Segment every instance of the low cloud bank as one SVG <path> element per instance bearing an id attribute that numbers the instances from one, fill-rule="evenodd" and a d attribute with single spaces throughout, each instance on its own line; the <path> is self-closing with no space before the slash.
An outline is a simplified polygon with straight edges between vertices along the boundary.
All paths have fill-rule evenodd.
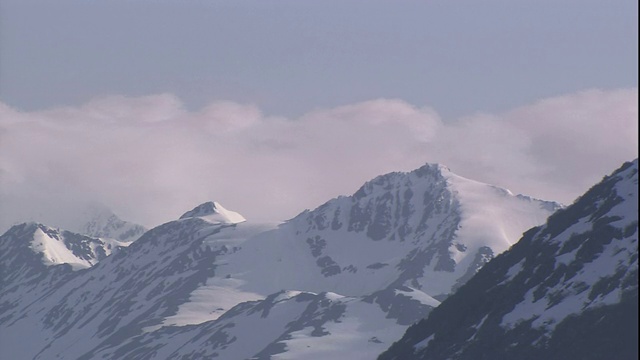
<path id="1" fill-rule="evenodd" d="M 414 106 L 401 100 L 380 99 L 329 109 L 314 110 L 294 119 L 265 115 L 256 106 L 226 101 L 214 102 L 196 112 L 187 111 L 174 95 L 165 94 L 136 98 L 116 96 L 94 100 L 80 107 L 62 107 L 36 112 L 22 112 L 0 103 L 0 231 L 17 221 L 32 220 L 61 223 L 87 202 L 102 202 L 122 217 L 150 226 L 177 218 L 183 212 L 204 201 L 214 200 L 254 221 L 286 220 L 307 208 L 312 208 L 337 195 L 353 193 L 365 181 L 377 175 L 392 171 L 408 171 L 428 162 L 443 163 L 462 176 L 506 187 L 517 193 L 568 203 L 607 173 L 638 154 L 638 96 L 636 88 L 607 91 L 591 90 L 546 99 L 499 114 L 475 114 L 453 121 L 443 121 L 433 108 Z"/>

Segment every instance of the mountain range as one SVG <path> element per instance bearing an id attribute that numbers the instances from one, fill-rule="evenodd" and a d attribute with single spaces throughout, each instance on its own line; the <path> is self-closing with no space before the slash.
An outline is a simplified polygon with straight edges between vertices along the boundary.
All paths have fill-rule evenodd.
<path id="1" fill-rule="evenodd" d="M 441 165 L 429 164 L 410 172 L 385 174 L 365 183 L 354 195 L 337 197 L 282 224 L 256 224 L 216 202 L 203 203 L 176 219 L 147 231 L 111 216 L 98 216 L 95 222 L 71 232 L 36 223 L 17 224 L 0 237 L 1 282 L 0 303 L 0 355 L 12 359 L 184 359 L 207 358 L 232 359 L 373 359 L 386 350 L 382 358 L 441 358 L 435 343 L 450 350 L 459 340 L 475 349 L 474 342 L 459 334 L 444 344 L 455 323 L 444 321 L 454 312 L 457 325 L 478 329 L 478 347 L 493 346 L 491 332 L 503 329 L 502 339 L 537 340 L 542 349 L 552 342 L 547 327 L 567 328 L 561 317 L 547 314 L 543 302 L 562 304 L 566 316 L 603 308 L 599 304 L 615 303 L 610 296 L 635 290 L 637 306 L 637 191 L 632 188 L 637 185 L 637 160 L 605 179 L 608 195 L 585 195 L 570 207 L 515 194 L 508 190 L 460 177 Z M 618 282 L 597 281 L 601 267 L 588 270 L 598 253 L 601 232 L 584 230 L 594 223 L 620 229 L 626 242 L 604 249 L 632 270 L 602 274 Z M 508 312 L 482 313 L 489 307 L 518 300 Z M 594 288 L 610 297 L 586 303 Z M 519 291 L 510 297 L 493 290 L 512 286 Z M 562 258 L 561 275 L 549 264 Z M 509 258 L 515 252 L 533 259 Z M 461 300 L 480 305 L 479 310 Z M 499 358 L 494 352 L 483 358 Z M 573 282 L 565 287 L 568 274 Z M 460 315 L 473 312 L 473 318 Z M 534 351 L 535 345 L 521 351 Z"/>

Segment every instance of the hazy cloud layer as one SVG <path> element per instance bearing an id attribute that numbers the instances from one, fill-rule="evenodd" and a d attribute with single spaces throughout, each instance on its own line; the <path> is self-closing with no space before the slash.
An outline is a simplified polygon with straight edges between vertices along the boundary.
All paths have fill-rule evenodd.
<path id="1" fill-rule="evenodd" d="M 624 161 L 637 157 L 638 135 L 637 88 L 613 91 L 590 90 L 547 99 L 500 114 L 477 114 L 444 123 L 432 108 L 414 106 L 400 100 L 380 99 L 329 109 L 316 110 L 294 119 L 264 115 L 256 106 L 231 102 L 214 102 L 196 112 L 187 111 L 176 97 L 166 94 L 135 98 L 117 96 L 97 99 L 79 107 L 57 108 L 39 112 L 20 112 L 0 103 L 0 217 L 3 229 L 8 223 L 29 218 L 54 222 L 70 216 L 83 201 L 98 201 L 111 207 L 124 218 L 150 225 L 171 220 L 203 201 L 215 200 L 253 220 L 285 220 L 308 208 L 312 208 L 337 195 L 353 193 L 364 181 L 385 172 L 410 170 L 428 162 L 441 162 L 460 175 L 506 187 L 513 191 L 545 199 L 569 202 Z"/>

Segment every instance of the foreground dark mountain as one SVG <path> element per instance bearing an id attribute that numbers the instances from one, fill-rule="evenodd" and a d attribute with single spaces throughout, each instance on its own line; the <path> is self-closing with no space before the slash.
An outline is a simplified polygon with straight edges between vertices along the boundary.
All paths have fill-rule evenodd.
<path id="1" fill-rule="evenodd" d="M 403 359 L 638 359 L 638 163 L 637 159 L 624 165 L 592 188 L 569 207 L 551 216 L 546 225 L 529 230 L 511 249 L 490 262 L 474 277 L 432 312 L 428 318 L 409 328 L 403 338 L 380 356 L 380 360 Z"/>

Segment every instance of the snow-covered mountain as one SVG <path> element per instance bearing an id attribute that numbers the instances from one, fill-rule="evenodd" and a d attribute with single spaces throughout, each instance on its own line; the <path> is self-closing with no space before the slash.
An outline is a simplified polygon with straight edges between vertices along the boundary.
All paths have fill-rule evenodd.
<path id="1" fill-rule="evenodd" d="M 526 229 L 541 224 L 560 205 L 512 194 L 507 190 L 459 177 L 441 165 L 426 165 L 412 172 L 387 174 L 370 181 L 352 196 L 336 198 L 283 224 L 254 224 L 214 202 L 202 204 L 179 218 L 148 231 L 136 241 L 84 270 L 59 272 L 64 265 L 39 267 L 39 279 L 28 287 L 13 282 L 11 299 L 22 298 L 18 306 L 8 307 L 4 296 L 0 296 L 0 347 L 3 357 L 19 359 L 75 359 L 218 358 L 222 359 L 271 358 L 325 359 L 348 354 L 351 359 L 372 359 L 402 335 L 407 326 L 425 316 L 445 298 L 475 274 L 489 259 L 510 247 Z M 14 227 L 0 239 L 10 259 L 19 227 Z M 2 258 L 2 267 L 19 266 Z M 33 339 L 27 344 L 20 339 Z"/>
<path id="2" fill-rule="evenodd" d="M 475 276 L 431 313 L 428 318 L 409 328 L 403 338 L 382 355 L 378 359 L 628 359 L 638 359 L 638 159 L 624 165 L 591 189 L 570 206 L 552 215 L 544 226 L 534 228 L 525 233 L 522 239 L 508 251 L 490 262 Z"/>
<path id="3" fill-rule="evenodd" d="M 392 173 L 380 176 L 362 186 L 354 195 L 331 200 L 314 210 L 304 212 L 272 232 L 260 234 L 243 245 L 243 251 L 233 256 L 233 260 L 221 265 L 221 271 L 244 280 L 247 288 L 260 292 L 270 289 L 294 289 L 315 292 L 332 291 L 343 295 L 364 296 L 389 287 L 409 287 L 439 299 L 444 298 L 473 275 L 483 264 L 515 243 L 526 229 L 543 223 L 549 215 L 560 207 L 557 203 L 542 201 L 519 195 L 513 195 L 508 190 L 466 179 L 454 174 L 445 166 L 428 164 L 410 173 Z"/>
<path id="4" fill-rule="evenodd" d="M 187 212 L 180 217 L 180 219 L 193 218 L 200 218 L 215 224 L 235 224 L 247 221 L 243 216 L 238 213 L 226 209 L 220 204 L 216 202 L 206 202 Z"/>
<path id="5" fill-rule="evenodd" d="M 63 209 L 52 209 L 50 205 L 41 210 L 39 204 L 31 204 L 14 212 L 4 209 L 3 214 L 4 218 L 0 218 L 0 231 L 5 232 L 13 225 L 17 225 L 26 222 L 34 222 L 44 224 L 50 227 L 58 228 L 92 237 L 107 238 L 123 242 L 132 242 L 141 236 L 147 229 L 141 225 L 120 219 L 110 208 L 100 203 L 78 203 L 71 201 L 65 204 Z"/>
<path id="6" fill-rule="evenodd" d="M 13 227 L 0 237 L 0 306 L 1 322 L 9 321 L 18 315 L 25 304 L 26 300 L 33 301 L 41 298 L 67 281 L 75 277 L 75 272 L 89 268 L 119 249 L 126 247 L 130 243 L 122 243 L 112 239 L 94 238 L 58 229 L 35 223 L 25 223 Z M 0 338 L 4 337 L 5 333 L 0 333 Z"/>
<path id="7" fill-rule="evenodd" d="M 46 267 L 66 264 L 70 270 L 76 270 L 89 268 L 115 251 L 130 244 L 111 239 L 96 238 L 50 227 L 36 223 L 25 223 L 13 227 L 0 237 L 0 258 L 3 269 L 3 282 L 14 282 L 12 275 L 23 277 L 34 271 L 45 271 Z"/>
<path id="8" fill-rule="evenodd" d="M 121 242 L 133 242 L 148 230 L 144 227 L 134 223 L 122 220 L 107 207 L 99 204 L 92 204 L 85 207 L 78 217 L 78 219 L 75 223 L 62 225 L 73 231 L 95 237 L 115 239 Z"/>

